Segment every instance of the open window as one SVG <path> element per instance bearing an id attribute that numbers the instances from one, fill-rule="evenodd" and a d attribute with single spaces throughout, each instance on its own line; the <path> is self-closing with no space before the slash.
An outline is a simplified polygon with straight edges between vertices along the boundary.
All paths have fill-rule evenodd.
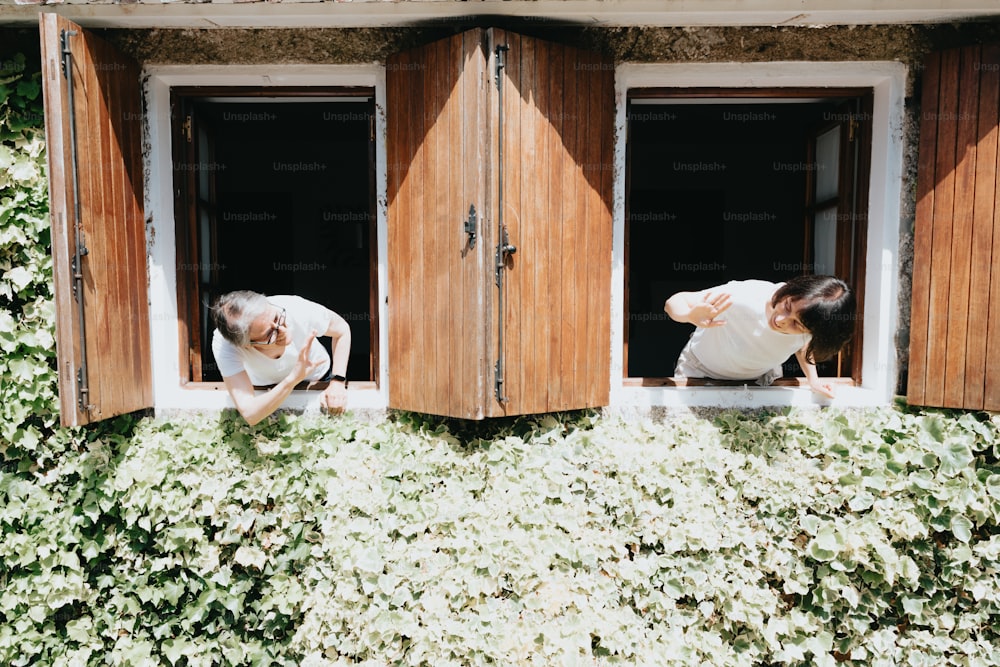
<path id="1" fill-rule="evenodd" d="M 241 288 L 268 294 L 294 294 L 322 304 L 342 315 L 352 327 L 352 346 L 347 377 L 354 382 L 377 381 L 378 332 L 375 269 L 374 91 L 369 88 L 173 88 L 171 100 L 174 167 L 181 383 L 218 383 L 222 380 L 211 353 L 210 305 L 220 294 Z M 329 347 L 329 338 L 319 339 Z"/>
<path id="2" fill-rule="evenodd" d="M 664 301 L 674 292 L 699 290 L 733 280 L 758 279 L 780 282 L 802 274 L 834 274 L 853 286 L 863 313 L 872 105 L 871 89 L 633 89 L 628 93 L 626 174 L 624 371 L 626 385 L 687 385 L 725 382 L 672 378 L 675 363 L 692 330 L 671 320 L 663 311 Z M 836 359 L 819 365 L 819 374 L 850 384 L 861 384 L 861 318 L 850 346 Z M 801 372 L 794 358 L 784 365 L 785 377 L 776 384 L 798 385 Z"/>
<path id="3" fill-rule="evenodd" d="M 136 63 L 84 29 L 50 12 L 40 18 L 56 315 L 56 332 L 61 424 L 68 426 L 81 425 L 152 406 L 152 386 L 142 159 L 142 109 L 139 68 Z"/>
<path id="4" fill-rule="evenodd" d="M 914 245 L 912 298 L 907 399 L 917 405 L 1000 411 L 1000 195 L 1000 181 L 997 177 L 1000 134 L 1000 45 L 964 47 L 929 55 L 923 71 Z"/>

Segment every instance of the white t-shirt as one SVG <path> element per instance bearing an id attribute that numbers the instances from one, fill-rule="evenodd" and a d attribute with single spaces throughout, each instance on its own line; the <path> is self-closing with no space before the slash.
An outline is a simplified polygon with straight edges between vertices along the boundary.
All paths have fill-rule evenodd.
<path id="1" fill-rule="evenodd" d="M 221 374 L 225 378 L 246 371 L 254 386 L 267 386 L 276 384 L 285 378 L 296 364 L 298 355 L 310 332 L 315 329 L 318 337 L 324 335 L 330 324 L 331 312 L 324 306 L 293 295 L 276 295 L 267 297 L 268 302 L 286 310 L 286 321 L 291 339 L 280 358 L 275 359 L 268 357 L 253 346 L 241 348 L 234 345 L 223 337 L 216 329 L 213 334 L 212 349 Z M 305 379 L 309 381 L 318 380 L 325 376 L 330 366 L 329 354 L 317 338 L 313 340 L 309 355 L 312 362 L 323 361 L 316 371 Z"/>
<path id="2" fill-rule="evenodd" d="M 734 380 L 755 379 L 780 366 L 792 355 L 806 345 L 811 338 L 810 334 L 784 334 L 771 329 L 767 322 L 766 307 L 781 284 L 758 280 L 731 281 L 710 291 L 714 293 L 730 293 L 733 305 L 719 317 L 727 322 L 722 326 L 696 329 L 685 348 L 715 379 Z"/>

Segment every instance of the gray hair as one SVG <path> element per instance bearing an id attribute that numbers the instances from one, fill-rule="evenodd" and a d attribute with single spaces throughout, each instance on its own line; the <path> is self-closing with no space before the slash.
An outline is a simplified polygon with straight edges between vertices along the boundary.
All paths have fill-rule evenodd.
<path id="1" fill-rule="evenodd" d="M 225 339 L 239 347 L 247 346 L 250 342 L 250 327 L 253 321 L 267 310 L 269 303 L 264 295 L 248 290 L 240 290 L 223 294 L 216 300 L 211 309 L 211 316 L 216 328 Z"/>

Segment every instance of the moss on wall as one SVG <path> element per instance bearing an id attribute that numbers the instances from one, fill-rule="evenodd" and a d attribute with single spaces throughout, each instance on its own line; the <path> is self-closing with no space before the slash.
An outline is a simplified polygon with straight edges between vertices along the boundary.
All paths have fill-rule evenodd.
<path id="1" fill-rule="evenodd" d="M 282 63 L 332 64 L 382 62 L 392 53 L 447 34 L 439 30 L 358 28 L 354 29 L 228 29 L 210 30 L 198 29 L 106 30 L 101 33 L 104 38 L 143 64 L 237 64 Z"/>

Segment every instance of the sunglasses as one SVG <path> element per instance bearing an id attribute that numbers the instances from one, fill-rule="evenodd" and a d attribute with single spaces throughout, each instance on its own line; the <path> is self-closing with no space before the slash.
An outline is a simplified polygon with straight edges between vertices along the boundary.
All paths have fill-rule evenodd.
<path id="1" fill-rule="evenodd" d="M 286 312 L 284 308 L 280 308 L 280 313 L 275 316 L 274 325 L 269 331 L 265 340 L 259 341 L 250 340 L 250 344 L 259 346 L 272 345 L 278 337 L 279 329 L 285 325 L 286 317 Z"/>

